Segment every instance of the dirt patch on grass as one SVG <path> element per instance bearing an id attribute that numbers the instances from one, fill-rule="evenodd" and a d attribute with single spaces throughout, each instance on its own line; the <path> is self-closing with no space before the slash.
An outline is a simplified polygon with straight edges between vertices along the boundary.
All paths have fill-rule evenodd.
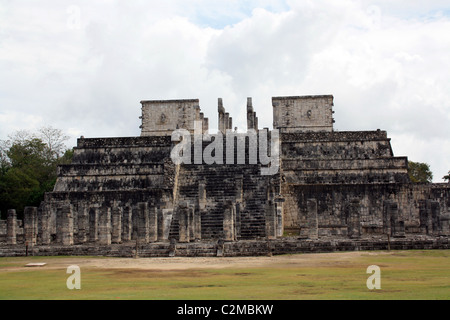
<path id="1" fill-rule="evenodd" d="M 288 268 L 297 267 L 316 267 L 332 265 L 344 267 L 349 264 L 354 263 L 355 259 L 360 257 L 364 254 L 360 252 L 347 252 L 343 253 L 305 254 L 274 256 L 270 257 L 204 257 L 188 258 L 184 257 L 162 258 L 122 258 L 100 259 L 79 259 L 72 261 L 80 266 L 112 269 L 116 268 L 125 269 L 166 270 L 207 269 L 213 269 L 232 268 L 236 269 L 245 268 L 286 267 Z"/>
<path id="2" fill-rule="evenodd" d="M 213 269 L 227 269 L 232 268 L 236 269 L 255 268 L 320 268 L 324 267 L 345 268 L 358 266 L 364 258 L 370 257 L 397 256 L 402 254 L 402 252 L 389 252 L 385 251 L 369 252 L 345 252 L 323 253 L 300 254 L 256 257 L 169 257 L 147 258 L 116 258 L 94 257 L 38 257 L 2 258 L 1 263 L 0 272 L 5 271 L 32 270 L 24 266 L 31 262 L 42 262 L 47 264 L 37 269 L 65 269 L 71 265 L 76 265 L 81 268 L 108 269 L 120 269 L 119 273 L 128 270 L 144 270 L 156 272 L 171 271 Z"/>
<path id="3" fill-rule="evenodd" d="M 11 265 L 8 265 L 8 261 L 4 261 L 3 265 L 0 270 L 6 271 L 26 269 L 31 270 L 24 266 L 30 262 L 43 262 L 47 264 L 39 269 L 58 269 L 66 268 L 71 265 L 76 265 L 81 268 L 120 269 L 120 273 L 130 269 L 147 270 L 157 272 L 161 271 L 199 269 L 214 269 L 233 268 L 237 269 L 250 268 L 265 268 L 274 267 L 278 268 L 315 267 L 327 267 L 331 266 L 344 268 L 354 264 L 359 257 L 375 254 L 388 254 L 383 252 L 374 253 L 360 252 L 340 252 L 338 253 L 300 254 L 275 256 L 269 257 L 194 257 L 150 258 L 114 258 L 92 257 L 36 257 L 15 259 L 11 261 Z"/>

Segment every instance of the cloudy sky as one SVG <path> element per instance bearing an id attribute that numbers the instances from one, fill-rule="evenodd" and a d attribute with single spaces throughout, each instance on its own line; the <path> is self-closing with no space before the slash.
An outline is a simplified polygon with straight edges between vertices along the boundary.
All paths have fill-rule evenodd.
<path id="1" fill-rule="evenodd" d="M 48 125 L 64 130 L 71 138 L 69 146 L 74 146 L 78 136 L 93 137 L 134 136 L 140 135 L 140 100 L 198 98 L 203 112 L 210 120 L 210 127 L 217 127 L 217 98 L 223 98 L 225 108 L 233 118 L 234 126 L 245 128 L 246 97 L 252 97 L 260 127 L 272 127 L 271 96 L 334 94 L 336 127 L 338 131 L 383 129 L 388 132 L 396 156 L 408 156 L 410 160 L 430 163 L 436 183 L 450 170 L 450 1 L 386 0 L 371 1 L 333 0 L 266 0 L 262 1 L 206 0 L 143 1 L 108 0 L 58 1 L 0 0 L 0 140 L 17 130 L 33 130 Z"/>

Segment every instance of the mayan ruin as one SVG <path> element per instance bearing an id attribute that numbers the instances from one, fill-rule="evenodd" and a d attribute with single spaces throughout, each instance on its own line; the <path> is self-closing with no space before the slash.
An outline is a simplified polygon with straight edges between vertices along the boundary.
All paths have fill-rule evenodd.
<path id="1" fill-rule="evenodd" d="M 334 126 L 333 95 L 272 97 L 273 130 L 258 127 L 257 107 L 253 106 L 251 97 L 246 101 L 247 132 L 237 131 L 222 99 L 218 99 L 218 132 L 209 132 L 208 118 L 201 112 L 199 99 L 142 101 L 141 135 L 137 137 L 97 138 L 79 137 L 72 163 L 58 167 L 58 178 L 53 192 L 47 193 L 40 207 L 25 207 L 23 220 L 18 220 L 14 208 L 8 211 L 6 220 L 0 221 L 0 256 L 31 255 L 98 255 L 132 257 L 173 256 L 231 256 L 351 250 L 449 248 L 450 222 L 450 183 L 411 183 L 408 176 L 408 158 L 394 156 L 387 131 L 335 131 Z"/>

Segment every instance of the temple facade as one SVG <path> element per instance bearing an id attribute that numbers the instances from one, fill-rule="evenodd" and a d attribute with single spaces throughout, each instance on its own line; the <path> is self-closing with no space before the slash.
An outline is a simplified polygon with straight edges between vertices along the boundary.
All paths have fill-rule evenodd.
<path id="1" fill-rule="evenodd" d="M 58 167 L 58 178 L 53 191 L 45 195 L 45 199 L 39 208 L 26 207 L 23 221 L 18 221 L 14 209 L 8 211 L 8 218 L 0 223 L 0 240 L 5 245 L 27 244 L 37 246 L 115 245 L 162 243 L 227 242 L 292 239 L 296 241 L 342 239 L 374 241 L 388 237 L 403 239 L 432 238 L 449 238 L 450 209 L 449 184 L 411 184 L 408 175 L 408 158 L 395 157 L 386 131 L 334 131 L 333 95 L 272 97 L 273 129 L 259 128 L 251 97 L 247 99 L 247 133 L 239 133 L 233 128 L 232 119 L 225 109 L 222 99 L 218 100 L 218 132 L 210 133 L 208 120 L 201 111 L 198 99 L 141 101 L 142 115 L 141 136 L 114 138 L 79 138 L 75 148 L 72 164 Z M 179 155 L 183 161 L 173 161 Z"/>

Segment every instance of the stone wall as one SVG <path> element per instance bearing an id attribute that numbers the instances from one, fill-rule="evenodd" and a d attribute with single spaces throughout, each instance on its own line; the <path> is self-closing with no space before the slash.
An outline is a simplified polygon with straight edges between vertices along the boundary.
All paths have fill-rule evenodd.
<path id="1" fill-rule="evenodd" d="M 61 243 L 64 239 L 75 244 L 90 242 L 97 242 L 102 245 L 113 243 L 122 243 L 136 239 L 146 242 L 168 239 L 168 232 L 163 233 L 164 218 L 173 212 L 173 191 L 176 169 L 170 158 L 172 143 L 170 136 L 145 136 L 141 137 L 90 139 L 79 139 L 75 149 L 72 164 L 60 166 L 54 191 L 45 195 L 45 200 L 39 209 L 41 220 L 41 230 L 37 240 L 45 244 L 56 242 Z M 160 225 L 151 225 L 146 218 L 149 212 L 156 212 L 156 216 L 163 220 Z M 159 240 L 147 236 L 151 233 L 156 234 L 158 227 L 161 231 Z M 68 233 L 59 237 L 63 226 L 69 227 Z"/>
<path id="2" fill-rule="evenodd" d="M 289 133 L 281 134 L 281 148 L 282 168 L 287 184 L 339 184 L 392 183 L 408 183 L 409 179 L 407 171 L 407 157 L 394 157 L 389 139 L 385 131 L 371 131 L 367 132 L 351 132 Z"/>
<path id="3" fill-rule="evenodd" d="M 10 245 L 13 245 L 24 241 L 24 233 L 23 220 L 17 219 L 16 211 L 14 209 L 10 209 L 7 213 L 7 220 L 0 220 L 0 243 L 6 243 Z"/>
<path id="4" fill-rule="evenodd" d="M 311 132 L 324 131 L 329 132 L 333 131 L 333 113 L 332 109 L 333 105 L 333 95 L 325 95 L 321 96 L 303 96 L 281 97 L 272 97 L 273 115 L 273 128 L 278 128 L 282 132 Z"/>
<path id="5" fill-rule="evenodd" d="M 203 116 L 201 112 L 198 99 L 186 99 L 184 100 L 155 100 L 141 101 L 142 107 L 142 115 L 141 136 L 170 136 L 174 130 L 183 128 L 193 132 L 194 128 L 194 121 L 202 121 L 206 132 L 208 125 L 208 119 Z"/>
<path id="6" fill-rule="evenodd" d="M 411 184 L 408 177 L 406 157 L 394 157 L 390 142 L 384 130 L 362 132 L 310 132 L 282 133 L 281 138 L 281 193 L 286 201 L 284 207 L 284 226 L 287 231 L 296 233 L 306 238 L 310 238 L 317 233 L 319 237 L 359 237 L 374 234 L 391 234 L 395 236 L 424 233 L 426 227 L 431 221 L 425 222 L 420 213 L 426 211 L 425 207 L 434 206 L 434 227 L 428 227 L 434 234 L 448 235 L 449 231 L 447 225 L 449 188 L 449 184 Z M 388 202 L 395 207 L 393 221 L 386 218 Z M 317 214 L 312 213 L 309 205 L 313 200 L 317 205 Z M 311 231 L 311 226 L 317 223 L 317 230 Z"/>
<path id="7" fill-rule="evenodd" d="M 172 145 L 170 137 L 137 137 L 133 138 L 78 139 L 78 143 L 74 151 L 72 164 L 59 166 L 58 177 L 54 192 L 75 192 L 98 191 L 128 190 L 152 188 L 170 187 L 168 176 L 171 164 L 167 161 L 170 156 Z"/>
<path id="8" fill-rule="evenodd" d="M 0 245 L 0 257 L 25 256 L 55 256 L 59 255 L 76 256 L 93 256 L 126 257 L 132 258 L 139 257 L 209 257 L 254 256 L 267 256 L 285 254 L 308 253 L 319 253 L 345 251 L 392 250 L 419 250 L 450 249 L 450 244 L 447 238 L 418 237 L 414 239 L 375 239 L 357 240 L 347 239 L 311 240 L 299 239 L 255 240 L 243 240 L 232 242 L 223 242 L 209 241 L 186 243 L 156 243 L 142 244 L 136 243 L 101 245 L 89 244 L 65 246 L 61 245 L 38 245 L 34 246 L 16 245 Z"/>
<path id="9" fill-rule="evenodd" d="M 320 237 L 348 237 L 352 235 L 352 219 L 356 216 L 359 231 L 357 237 L 368 237 L 372 235 L 413 236 L 422 234 L 440 236 L 450 236 L 450 230 L 448 226 L 450 216 L 450 186 L 446 184 L 439 185 L 391 184 L 369 184 L 359 185 L 283 185 L 282 193 L 286 200 L 284 207 L 284 226 L 286 231 L 302 235 L 307 234 L 312 220 L 308 202 L 314 199 L 317 203 L 317 232 Z M 395 204 L 396 210 L 388 212 L 391 216 L 387 217 L 389 204 Z M 392 225 L 398 225 L 401 230 L 395 231 Z"/>

